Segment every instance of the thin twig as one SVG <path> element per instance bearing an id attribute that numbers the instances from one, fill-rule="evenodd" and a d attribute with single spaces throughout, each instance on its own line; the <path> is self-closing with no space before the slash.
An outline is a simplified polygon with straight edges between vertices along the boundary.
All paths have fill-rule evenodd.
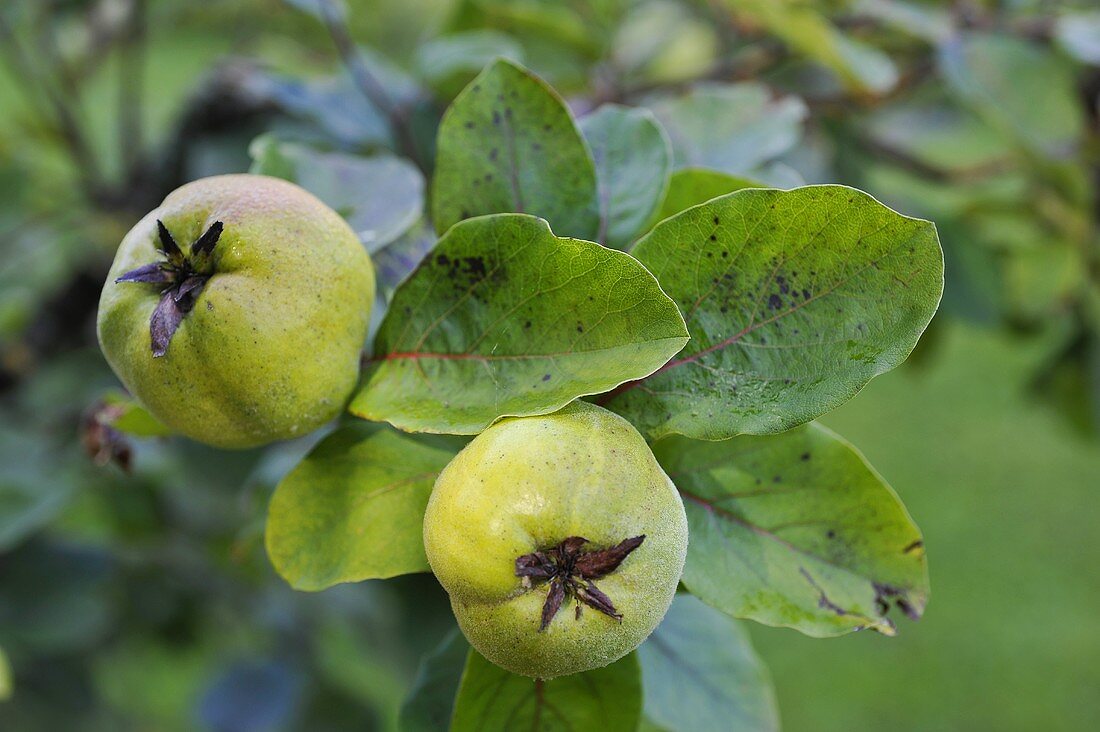
<path id="1" fill-rule="evenodd" d="M 120 50 L 119 64 L 120 76 L 118 123 L 119 147 L 125 169 L 128 174 L 136 174 L 142 160 L 143 130 L 143 96 L 145 49 L 147 30 L 146 13 L 148 0 L 131 0 L 125 40 Z"/>
<path id="2" fill-rule="evenodd" d="M 335 0 L 318 0 L 324 22 L 341 58 L 353 81 L 364 96 L 387 117 L 401 151 L 423 170 L 427 167 L 420 155 L 419 149 L 409 127 L 408 113 L 403 108 L 396 104 L 384 87 L 373 74 L 351 37 L 344 18 Z"/>

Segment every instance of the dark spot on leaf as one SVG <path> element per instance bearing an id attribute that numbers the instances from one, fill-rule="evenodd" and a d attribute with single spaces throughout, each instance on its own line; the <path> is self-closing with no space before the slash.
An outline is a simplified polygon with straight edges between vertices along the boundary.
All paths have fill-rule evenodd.
<path id="1" fill-rule="evenodd" d="M 769 308 L 774 309 L 778 309 L 782 305 L 782 301 L 779 295 L 773 293 L 768 300 L 768 304 Z"/>
<path id="2" fill-rule="evenodd" d="M 545 382 L 549 381 L 551 378 L 551 374 L 546 374 L 542 377 L 542 381 Z"/>
<path id="3" fill-rule="evenodd" d="M 802 461 L 806 461 L 810 460 L 811 455 L 809 452 L 805 452 L 801 454 L 800 458 Z"/>

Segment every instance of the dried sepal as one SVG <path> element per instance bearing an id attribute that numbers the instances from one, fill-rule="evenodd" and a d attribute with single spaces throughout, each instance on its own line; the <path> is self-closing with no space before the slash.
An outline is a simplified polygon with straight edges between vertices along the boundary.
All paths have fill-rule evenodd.
<path id="1" fill-rule="evenodd" d="M 626 557 L 644 542 L 645 534 L 622 541 L 615 546 L 599 551 L 585 553 L 577 558 L 575 566 L 578 573 L 586 579 L 598 579 L 605 576 L 616 569 Z"/>
<path id="2" fill-rule="evenodd" d="M 166 284 L 171 283 L 174 279 L 174 271 L 159 262 L 155 262 L 131 270 L 122 275 L 115 280 L 116 283 L 127 282 L 136 282 L 154 284 Z"/>
<path id="3" fill-rule="evenodd" d="M 147 264 L 130 271 L 115 280 L 117 284 L 126 282 L 164 285 L 160 299 L 150 318 L 151 351 L 154 357 L 159 358 L 166 354 L 170 342 L 185 315 L 193 309 L 195 302 L 210 276 L 208 258 L 220 239 L 224 227 L 221 221 L 214 222 L 190 247 L 191 260 L 183 252 L 172 235 L 162 221 L 157 219 L 157 249 L 165 256 L 166 261 Z"/>
<path id="4" fill-rule="evenodd" d="M 158 304 L 151 317 L 150 322 L 151 347 L 153 357 L 158 358 L 165 355 L 171 340 L 183 319 L 184 313 L 175 299 L 171 289 L 163 293 Z"/>
<path id="5" fill-rule="evenodd" d="M 547 597 L 542 609 L 539 631 L 541 632 L 545 630 L 562 605 L 566 595 L 564 580 L 560 577 L 554 577 L 550 582 Z"/>
<path id="6" fill-rule="evenodd" d="M 159 246 L 157 247 L 166 257 L 170 263 L 177 266 L 183 263 L 184 259 L 182 251 L 171 234 L 161 220 L 157 220 Z"/>
<path id="7" fill-rule="evenodd" d="M 216 221 L 197 239 L 193 243 L 191 247 L 191 252 L 193 256 L 197 256 L 201 254 L 206 255 L 211 253 L 219 240 L 223 230 L 223 223 L 220 221 Z"/>
<path id="8" fill-rule="evenodd" d="M 548 581 L 547 596 L 542 608 L 539 631 L 544 631 L 556 615 L 567 597 L 572 596 L 577 600 L 575 618 L 580 619 L 582 603 L 621 622 L 622 617 L 609 597 L 592 582 L 609 574 L 617 569 L 626 558 L 644 542 L 645 534 L 622 541 L 616 545 L 600 550 L 585 552 L 583 547 L 589 543 L 586 538 L 575 536 L 569 537 L 554 546 L 517 557 L 515 564 L 515 574 L 522 579 L 523 588 L 529 589 L 538 583 Z"/>
<path id="9" fill-rule="evenodd" d="M 578 584 L 574 592 L 578 600 L 591 607 L 621 622 L 622 614 L 617 611 L 611 599 L 594 585 L 591 581 L 587 581 L 582 585 Z"/>

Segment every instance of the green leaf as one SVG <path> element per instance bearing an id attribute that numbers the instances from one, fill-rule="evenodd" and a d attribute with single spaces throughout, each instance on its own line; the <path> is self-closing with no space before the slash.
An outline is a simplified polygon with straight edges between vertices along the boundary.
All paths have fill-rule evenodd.
<path id="1" fill-rule="evenodd" d="M 501 58 L 485 69 L 455 100 L 442 119 L 438 136 L 436 170 L 433 182 L 433 220 L 440 234 L 460 220 L 484 214 L 508 212 L 530 213 L 547 219 L 555 230 L 563 235 L 592 239 L 598 232 L 596 176 L 592 158 L 564 101 L 544 82 L 522 67 Z"/>
<path id="2" fill-rule="evenodd" d="M 1072 150 L 1084 132 L 1083 107 L 1078 100 L 1073 69 L 1064 59 L 1028 41 L 1004 35 L 974 33 L 961 36 L 939 48 L 939 65 L 949 88 L 954 91 L 960 103 L 971 107 L 993 125 L 1010 134 L 1028 149 L 1050 156 L 1065 156 Z"/>
<path id="3" fill-rule="evenodd" d="M 691 595 L 678 594 L 660 626 L 637 651 L 642 668 L 646 717 L 658 726 L 670 730 L 690 730 L 694 732 L 761 732 L 780 729 L 774 691 L 766 669 L 752 648 L 748 635 L 737 621 L 709 607 Z"/>
<path id="4" fill-rule="evenodd" d="M 428 40 L 417 49 L 415 65 L 419 75 L 446 98 L 453 98 L 486 66 L 501 56 L 519 64 L 522 60 L 523 52 L 521 45 L 509 35 L 492 30 L 479 29 L 456 33 Z"/>
<path id="5" fill-rule="evenodd" d="M 374 354 L 365 371 L 361 391 L 352 399 L 351 412 L 366 419 L 388 421 L 403 430 L 476 435 L 499 417 L 544 414 L 557 410 L 579 396 L 600 393 L 626 381 L 652 373 L 682 348 L 688 337 L 678 309 L 643 266 L 626 254 L 585 241 L 555 237 L 544 220 L 525 215 L 503 214 L 469 220 L 453 227 L 396 293 L 376 338 Z"/>
<path id="6" fill-rule="evenodd" d="M 943 261 L 935 228 L 930 222 L 901 216 L 860 191 L 830 184 L 789 190 L 745 189 L 695 207 L 657 225 L 633 250 L 684 312 L 692 338 L 683 352 L 648 378 L 625 385 L 596 401 L 627 417 L 652 439 L 675 433 L 703 439 L 725 439 L 739 434 L 779 432 L 811 420 L 849 400 L 872 378 L 899 365 L 911 351 L 936 310 L 943 288 Z"/>
<path id="7" fill-rule="evenodd" d="M 793 97 L 776 98 L 768 87 L 759 83 L 747 82 L 729 85 L 712 83 L 699 84 L 683 95 L 652 100 L 649 104 L 671 139 L 676 167 L 705 167 L 732 174 L 746 174 L 761 164 L 786 152 L 796 145 L 802 135 L 802 124 L 807 114 L 806 106 L 800 99 Z"/>
<path id="8" fill-rule="evenodd" d="M 640 720 L 642 701 L 640 670 L 636 655 L 632 654 L 606 667 L 546 681 L 540 681 L 512 674 L 494 665 L 471 649 L 456 700 L 451 732 L 507 732 L 520 729 L 536 732 L 567 732 L 575 730 L 600 730 L 604 732 L 634 732 Z"/>
<path id="9" fill-rule="evenodd" d="M 99 411 L 100 416 L 108 420 L 110 426 L 126 434 L 141 438 L 166 437 L 174 434 L 171 429 L 164 425 L 128 394 L 121 391 L 116 390 L 104 395 L 103 402 L 109 409 Z"/>
<path id="10" fill-rule="evenodd" d="M 892 489 L 850 444 L 821 426 L 809 425 L 777 435 L 710 442 L 674 437 L 655 443 L 654 453 L 683 496 L 692 537 L 682 583 L 701 600 L 733 616 L 796 629 L 811 636 L 832 636 L 868 627 L 892 636 L 896 628 L 886 613 L 893 605 L 915 621 L 924 611 L 929 591 L 922 536 Z"/>
<path id="11" fill-rule="evenodd" d="M 401 732 L 435 732 L 448 728 L 453 715 L 456 697 L 469 652 L 469 644 L 458 630 L 454 629 L 435 650 L 425 656 L 422 660 L 408 696 L 401 706 L 398 726 Z"/>
<path id="12" fill-rule="evenodd" d="M 649 110 L 628 108 L 616 105 L 605 105 L 580 120 L 580 127 L 592 151 L 597 173 L 600 219 L 597 242 L 618 249 L 625 249 L 641 231 L 653 214 L 665 192 L 671 168 L 671 152 L 669 140 Z"/>
<path id="13" fill-rule="evenodd" d="M 249 151 L 254 160 L 250 172 L 283 178 L 296 183 L 315 195 L 345 218 L 369 252 L 375 252 L 396 239 L 414 225 L 423 216 L 424 200 L 424 180 L 418 169 L 406 160 L 387 154 L 365 157 L 336 152 L 322 152 L 297 143 L 280 141 L 270 135 L 264 135 L 254 140 Z"/>
<path id="14" fill-rule="evenodd" d="M 758 182 L 718 171 L 701 168 L 688 168 L 679 170 L 672 174 L 666 194 L 656 217 L 657 221 L 668 218 L 691 207 L 744 188 L 761 187 Z"/>
<path id="15" fill-rule="evenodd" d="M 437 474 L 458 451 L 459 446 L 402 434 L 377 425 L 358 423 L 341 428 L 324 439 L 279 484 L 270 502 L 266 533 L 266 547 L 274 568 L 297 590 L 318 591 L 339 583 L 390 577 L 429 570 L 422 543 L 422 522 L 424 510 Z"/>

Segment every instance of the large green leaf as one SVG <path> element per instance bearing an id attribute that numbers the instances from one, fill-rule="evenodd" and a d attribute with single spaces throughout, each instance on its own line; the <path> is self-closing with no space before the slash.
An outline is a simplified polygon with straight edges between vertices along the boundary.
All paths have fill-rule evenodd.
<path id="1" fill-rule="evenodd" d="M 448 728 L 452 717 L 457 693 L 469 653 L 469 644 L 456 627 L 437 648 L 423 658 L 409 693 L 400 708 L 399 729 L 403 732 L 435 732 Z"/>
<path id="2" fill-rule="evenodd" d="M 821 426 L 808 425 L 779 435 L 737 438 L 720 442 L 697 441 L 675 436 L 656 443 L 653 451 L 685 500 L 691 537 L 682 583 L 705 602 L 735 617 L 750 618 L 769 625 L 791 627 L 813 636 L 830 636 L 868 627 L 892 635 L 896 628 L 886 612 L 894 605 L 914 620 L 922 615 L 929 593 L 923 538 L 894 492 L 852 446 Z"/>
<path id="3" fill-rule="evenodd" d="M 687 594 L 678 594 L 659 627 L 638 650 L 643 673 L 645 715 L 651 723 L 669 731 L 690 730 L 694 732 L 763 732 L 780 729 L 774 691 L 766 669 L 752 648 L 748 635 L 738 622 Z"/>
<path id="4" fill-rule="evenodd" d="M 681 96 L 655 99 L 649 104 L 671 139 L 676 167 L 704 167 L 732 174 L 744 174 L 794 147 L 802 135 L 802 123 L 807 113 L 806 104 L 794 97 L 775 98 L 769 88 L 760 83 L 747 82 L 729 85 L 713 83 L 699 84 Z"/>
<path id="5" fill-rule="evenodd" d="M 650 377 L 625 385 L 596 401 L 626 416 L 652 439 L 674 432 L 701 439 L 723 439 L 740 434 L 779 432 L 818 417 L 855 395 L 871 378 L 898 365 L 910 353 L 935 311 L 944 285 L 942 255 L 934 226 L 926 221 L 904 217 L 857 190 L 841 186 L 813 186 L 791 190 L 745 189 L 690 209 L 656 226 L 632 251 L 680 306 L 692 337 L 685 350 Z"/>
<path id="6" fill-rule="evenodd" d="M 575 730 L 600 730 L 604 732 L 634 732 L 639 723 L 642 704 L 641 673 L 636 655 L 632 654 L 606 667 L 546 681 L 540 681 L 513 674 L 497 667 L 471 649 L 456 700 L 451 732 L 509 732 L 522 729 L 532 732 L 571 732 Z"/>
<path id="7" fill-rule="evenodd" d="M 460 220 L 485 214 L 508 212 L 530 213 L 547 219 L 558 233 L 592 240 L 598 232 L 596 176 L 592 158 L 574 120 L 561 98 L 543 81 L 512 62 L 499 58 L 468 85 L 445 113 L 438 134 L 436 169 L 432 188 L 434 224 L 441 233 Z"/>
<path id="8" fill-rule="evenodd" d="M 590 242 L 555 237 L 544 220 L 525 215 L 501 214 L 464 221 L 451 229 L 396 293 L 376 338 L 374 354 L 365 371 L 362 388 L 352 401 L 351 412 L 367 419 L 388 421 L 404 430 L 475 435 L 499 417 L 550 413 L 581 395 L 597 394 L 653 372 L 681 349 L 688 338 L 681 314 L 649 273 L 631 256 Z"/>
<path id="9" fill-rule="evenodd" d="M 668 139 L 649 110 L 628 108 L 616 105 L 605 105 L 581 119 L 580 126 L 591 148 L 597 171 L 600 221 L 597 242 L 623 250 L 641 231 L 659 205 L 668 183 L 672 154 Z"/>
<path id="10" fill-rule="evenodd" d="M 1034 151 L 1054 156 L 1068 154 L 1084 131 L 1083 108 L 1078 99 L 1072 67 L 1062 58 L 1039 46 L 1024 40 L 1001 34 L 974 33 L 957 37 L 939 48 L 939 61 L 943 76 L 962 104 L 969 105 L 993 124 L 1017 138 L 1023 145 Z"/>
<path id="11" fill-rule="evenodd" d="M 413 226 L 423 216 L 424 198 L 424 180 L 419 170 L 409 162 L 389 154 L 366 157 L 336 152 L 322 152 L 301 144 L 281 141 L 265 134 L 253 141 L 249 151 L 254 161 L 250 172 L 278 177 L 294 182 L 311 192 L 344 217 L 368 250 L 373 252 L 387 245 Z"/>
<path id="12" fill-rule="evenodd" d="M 744 188 L 761 187 L 758 182 L 718 171 L 702 168 L 687 168 L 676 171 L 671 176 L 666 194 L 656 217 L 656 221 L 666 219 L 691 207 Z"/>
<path id="13" fill-rule="evenodd" d="M 270 502 L 266 533 L 267 551 L 276 570 L 296 589 L 314 591 L 338 584 L 429 570 L 422 542 L 422 516 L 436 477 L 460 447 L 435 439 L 413 437 L 376 425 L 358 423 L 341 428 L 324 439 L 279 484 Z"/>

